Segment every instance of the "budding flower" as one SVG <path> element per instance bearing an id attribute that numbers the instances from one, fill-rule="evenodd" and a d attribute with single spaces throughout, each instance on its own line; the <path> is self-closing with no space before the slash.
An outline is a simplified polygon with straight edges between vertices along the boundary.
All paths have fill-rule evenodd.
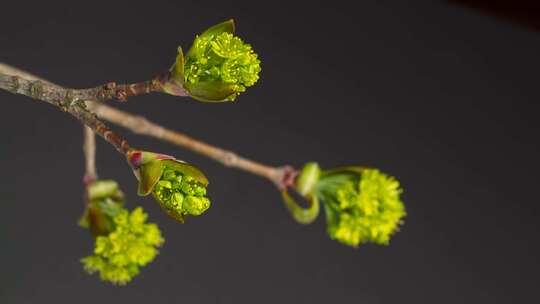
<path id="1" fill-rule="evenodd" d="M 178 87 L 182 87 L 191 97 L 201 101 L 211 102 L 232 101 L 248 87 L 254 85 L 259 78 L 260 66 L 260 61 L 250 45 L 245 43 L 238 37 L 234 35 L 235 27 L 232 19 L 209 28 L 195 39 L 185 57 L 180 47 L 175 63 L 171 69 L 170 76 L 172 83 L 164 85 L 164 90 L 173 95 L 177 94 Z"/>
<path id="2" fill-rule="evenodd" d="M 397 231 L 406 213 L 400 195 L 402 191 L 397 180 L 375 169 L 359 168 L 351 168 L 329 174 L 322 182 L 319 189 L 322 196 L 328 196 L 326 205 L 328 224 L 328 232 L 332 238 L 351 246 L 357 246 L 361 243 L 371 242 L 379 244 L 388 244 L 392 234 Z M 329 191 L 334 192 L 328 197 Z"/>
<path id="3" fill-rule="evenodd" d="M 142 207 L 137 207 L 133 212 L 129 213 L 129 211 L 123 208 L 118 209 L 116 213 L 112 218 L 114 225 L 112 232 L 106 235 L 97 236 L 95 244 L 94 254 L 81 259 L 86 271 L 92 273 L 99 272 L 101 280 L 109 281 L 115 284 L 124 285 L 139 273 L 139 269 L 154 260 L 158 253 L 157 247 L 161 246 L 164 242 L 159 229 L 156 224 L 150 223 L 145 223 L 147 218 L 147 214 L 143 212 Z"/>
<path id="4" fill-rule="evenodd" d="M 133 150 L 128 153 L 128 161 L 132 167 L 135 174 L 139 181 L 138 194 L 142 196 L 148 195 L 152 193 L 164 211 L 172 217 L 180 222 L 184 222 L 184 217 L 188 215 L 198 216 L 205 212 L 210 206 L 210 201 L 206 196 L 206 188 L 208 181 L 204 174 L 198 169 L 192 165 L 178 160 L 171 156 L 143 151 L 137 151 Z"/>
<path id="5" fill-rule="evenodd" d="M 81 259 L 85 270 L 91 274 L 98 271 L 102 280 L 122 285 L 128 282 L 139 273 L 139 268 L 146 265 L 154 259 L 158 253 L 157 247 L 161 246 L 164 241 L 156 224 L 146 223 L 147 216 L 139 206 L 131 213 L 123 207 L 124 197 L 116 182 L 109 180 L 96 180 L 88 186 L 88 197 L 89 201 L 85 212 L 78 223 L 85 228 L 90 228 L 95 239 L 94 254 Z"/>
<path id="6" fill-rule="evenodd" d="M 97 180 L 88 185 L 87 192 L 88 203 L 82 216 L 79 221 L 79 225 L 85 228 L 89 228 L 93 236 L 105 235 L 114 230 L 114 224 L 111 217 L 116 213 L 118 209 L 123 207 L 125 202 L 124 194 L 119 189 L 117 182 L 110 180 Z"/>
<path id="7" fill-rule="evenodd" d="M 402 218 L 406 215 L 405 208 L 400 198 L 401 190 L 398 180 L 375 169 L 356 167 L 346 167 L 322 172 L 316 163 L 308 163 L 301 172 L 296 181 L 296 189 L 299 194 L 306 196 L 314 196 L 324 204 L 327 221 L 327 231 L 331 238 L 350 246 L 356 247 L 362 243 L 388 244 L 391 236 L 397 231 L 402 223 Z"/>

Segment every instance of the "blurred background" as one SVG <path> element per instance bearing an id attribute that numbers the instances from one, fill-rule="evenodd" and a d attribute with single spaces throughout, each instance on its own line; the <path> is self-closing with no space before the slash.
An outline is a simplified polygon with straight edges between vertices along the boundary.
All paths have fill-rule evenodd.
<path id="1" fill-rule="evenodd" d="M 402 183 L 408 214 L 401 232 L 395 235 L 388 247 L 368 245 L 353 250 L 327 238 L 323 216 L 312 226 L 297 225 L 288 215 L 278 193 L 268 181 L 221 165 L 191 152 L 117 128 L 135 146 L 174 155 L 200 166 L 211 180 L 209 191 L 213 204 L 204 216 L 190 219 L 184 226 L 170 220 L 150 198 L 136 197 L 136 180 L 122 158 L 109 146 L 98 139 L 98 169 L 101 177 L 117 179 L 128 196 L 128 207 L 143 206 L 161 227 L 167 241 L 157 259 L 126 287 L 115 287 L 83 272 L 79 259 L 90 254 L 94 243 L 88 232 L 76 225 L 82 210 L 83 174 L 82 129 L 75 119 L 44 103 L 0 91 L 0 205 L 0 303 L 256 303 L 500 303 L 534 301 L 539 283 L 538 240 L 539 104 L 540 39 L 537 8 L 525 2 L 436 1 L 284 2 L 176 1 L 156 2 L 3 2 L 0 21 L 0 60 L 63 85 L 78 88 L 95 86 L 109 81 L 132 82 L 147 79 L 171 66 L 179 44 L 187 50 L 195 34 L 220 21 L 235 17 L 239 35 L 254 46 L 262 60 L 262 79 L 233 103 L 210 105 L 164 95 L 140 96 L 117 106 L 251 158 L 273 165 L 291 164 L 298 168 L 308 161 L 316 160 L 325 168 L 348 164 L 373 166 L 397 177 Z"/>

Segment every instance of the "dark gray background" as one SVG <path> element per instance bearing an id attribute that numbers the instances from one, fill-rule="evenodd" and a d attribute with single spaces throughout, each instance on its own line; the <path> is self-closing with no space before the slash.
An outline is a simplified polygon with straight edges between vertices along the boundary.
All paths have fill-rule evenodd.
<path id="1" fill-rule="evenodd" d="M 268 181 L 228 168 L 180 148 L 119 129 L 135 146 L 175 155 L 199 165 L 212 181 L 209 189 L 213 205 L 204 217 L 190 219 L 184 226 L 169 220 L 152 200 L 135 196 L 136 182 L 121 156 L 99 139 L 99 171 L 102 177 L 118 179 L 128 196 L 130 206 L 143 205 L 164 232 L 167 241 L 159 257 L 126 287 L 114 287 L 84 273 L 78 260 L 92 251 L 92 238 L 75 224 L 82 210 L 82 178 L 81 127 L 73 118 L 48 105 L 0 91 L 0 202 L 0 303 L 312 303 L 501 303 L 534 301 L 538 293 L 538 173 L 540 168 L 538 137 L 538 73 L 540 66 L 540 34 L 457 6 L 437 2 L 401 1 L 315 2 L 217 2 L 180 0 L 157 3 L 89 3 L 40 4 L 17 1 L 2 3 L 0 16 L 0 59 L 69 87 L 90 87 L 109 81 L 141 81 L 171 66 L 178 44 L 189 48 L 194 34 L 217 22 L 235 17 L 241 37 L 253 44 L 263 63 L 262 80 L 234 103 L 209 105 L 163 95 L 137 97 L 119 106 L 257 160 L 276 165 L 288 163 L 298 167 L 313 159 L 326 168 L 350 163 L 378 167 L 401 180 L 408 212 L 406 223 L 388 247 L 364 246 L 354 250 L 327 239 L 323 217 L 310 227 L 296 224 L 285 212 L 278 193 Z"/>

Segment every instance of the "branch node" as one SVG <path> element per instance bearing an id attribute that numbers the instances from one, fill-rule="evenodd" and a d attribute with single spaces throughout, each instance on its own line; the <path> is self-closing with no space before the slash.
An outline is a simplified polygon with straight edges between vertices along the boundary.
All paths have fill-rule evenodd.
<path id="1" fill-rule="evenodd" d="M 117 85 L 116 84 L 115 82 L 110 82 L 104 85 L 105 89 L 110 90 L 115 90 Z"/>
<path id="2" fill-rule="evenodd" d="M 69 108 L 73 106 L 75 99 L 74 95 L 73 90 L 69 89 L 66 89 L 65 97 L 63 102 L 61 104 L 61 109 L 66 112 L 67 112 Z"/>
<path id="3" fill-rule="evenodd" d="M 117 86 L 115 82 L 108 82 L 108 83 L 104 85 L 99 89 L 97 90 L 96 97 L 99 100 L 107 100 L 111 98 L 111 96 L 114 96 L 116 91 L 116 88 Z"/>
<path id="4" fill-rule="evenodd" d="M 11 79 L 11 81 L 13 89 L 11 89 L 15 92 L 19 92 L 18 91 L 21 86 L 19 79 L 19 77 L 17 76 L 12 76 Z"/>
<path id="5" fill-rule="evenodd" d="M 128 96 L 127 92 L 123 89 L 117 89 L 115 93 L 115 97 L 116 97 L 118 101 L 123 102 L 127 102 L 128 98 Z"/>
<path id="6" fill-rule="evenodd" d="M 227 150 L 224 154 L 219 157 L 222 162 L 225 166 L 233 166 L 236 162 L 238 158 L 238 157 L 235 153 L 228 151 Z"/>
<path id="7" fill-rule="evenodd" d="M 287 165 L 279 168 L 278 169 L 278 176 L 275 181 L 275 182 L 280 190 L 282 190 L 286 189 L 290 187 L 294 187 L 296 178 L 299 174 L 297 170 L 292 167 L 292 166 Z"/>
<path id="8" fill-rule="evenodd" d="M 43 84 L 41 81 L 37 80 L 30 83 L 30 96 L 35 99 L 41 99 L 43 95 Z"/>
<path id="9" fill-rule="evenodd" d="M 83 177 L 83 184 L 86 186 L 88 186 L 93 183 L 96 179 L 96 177 L 92 175 L 88 174 L 85 174 Z"/>

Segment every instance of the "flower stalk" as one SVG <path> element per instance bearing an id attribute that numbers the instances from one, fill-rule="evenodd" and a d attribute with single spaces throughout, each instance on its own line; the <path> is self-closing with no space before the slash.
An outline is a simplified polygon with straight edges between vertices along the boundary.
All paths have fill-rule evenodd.
<path id="1" fill-rule="evenodd" d="M 85 158 L 85 172 L 83 180 L 86 185 L 90 184 L 98 178 L 96 166 L 96 151 L 95 134 L 92 129 L 87 126 L 83 126 L 84 137 L 83 150 Z"/>

